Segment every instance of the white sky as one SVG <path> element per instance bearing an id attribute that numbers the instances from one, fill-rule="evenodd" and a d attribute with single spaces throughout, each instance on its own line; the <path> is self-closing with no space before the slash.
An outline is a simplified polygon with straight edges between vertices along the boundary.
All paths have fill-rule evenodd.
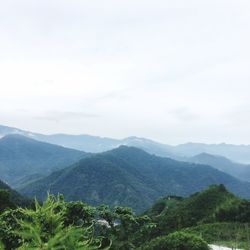
<path id="1" fill-rule="evenodd" d="M 119 138 L 134 135 L 151 138 L 165 143 L 174 144 L 190 141 L 213 143 L 225 142 L 250 144 L 250 0 L 125 0 L 45 0 L 41 1 L 27 0 L 0 0 L 0 124 L 17 127 L 38 132 L 49 133 L 62 132 L 76 134 L 81 133 Z"/>

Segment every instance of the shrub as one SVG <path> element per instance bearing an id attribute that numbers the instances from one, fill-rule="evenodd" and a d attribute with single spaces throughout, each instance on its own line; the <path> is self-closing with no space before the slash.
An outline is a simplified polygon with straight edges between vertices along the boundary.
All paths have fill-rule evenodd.
<path id="1" fill-rule="evenodd" d="M 154 239 L 150 242 L 141 248 L 141 249 L 146 250 L 209 250 L 209 248 L 207 244 L 203 239 L 192 234 L 190 234 L 182 232 L 177 232 L 170 234 L 167 236 L 159 237 Z"/>

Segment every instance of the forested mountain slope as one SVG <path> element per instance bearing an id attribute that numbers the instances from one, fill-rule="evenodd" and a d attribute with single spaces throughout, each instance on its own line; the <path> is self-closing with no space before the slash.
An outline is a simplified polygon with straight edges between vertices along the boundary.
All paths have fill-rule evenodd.
<path id="1" fill-rule="evenodd" d="M 170 195 L 176 195 L 187 196 L 195 192 L 212 184 L 219 184 L 223 183 L 229 190 L 243 197 L 250 197 L 250 183 L 244 183 L 233 177 L 209 166 L 176 161 L 168 158 L 163 158 L 151 155 L 142 150 L 132 147 L 122 146 L 116 149 L 84 159 L 73 165 L 65 169 L 53 173 L 49 176 L 28 185 L 19 191 L 31 197 L 36 196 L 41 200 L 46 196 L 48 189 L 52 193 L 62 193 L 67 200 L 83 200 L 91 204 L 95 205 L 103 203 L 111 205 L 122 205 L 129 206 L 138 211 L 145 209 L 161 196 Z"/>

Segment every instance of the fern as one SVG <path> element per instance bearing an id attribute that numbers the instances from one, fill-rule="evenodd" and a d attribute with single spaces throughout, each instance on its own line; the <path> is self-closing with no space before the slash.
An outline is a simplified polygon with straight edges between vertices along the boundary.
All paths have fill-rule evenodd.
<path id="1" fill-rule="evenodd" d="M 22 241 L 22 245 L 17 249 L 22 250 L 74 250 L 91 250 L 98 249 L 101 243 L 99 240 L 99 245 L 94 243 L 92 239 L 93 231 L 93 226 L 88 227 L 86 228 L 74 226 L 73 225 L 65 226 L 64 223 L 65 204 L 61 196 L 55 197 L 49 194 L 46 200 L 41 206 L 36 200 L 35 203 L 35 209 L 20 209 L 23 214 L 25 219 L 17 219 L 18 224 L 20 225 L 20 229 L 16 233 L 21 237 Z"/>

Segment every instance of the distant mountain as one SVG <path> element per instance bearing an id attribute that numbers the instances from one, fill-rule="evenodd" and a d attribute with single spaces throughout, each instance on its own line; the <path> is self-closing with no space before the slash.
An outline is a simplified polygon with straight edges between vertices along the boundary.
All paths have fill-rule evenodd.
<path id="1" fill-rule="evenodd" d="M 0 175 L 2 179 L 9 184 L 13 186 L 14 184 L 17 185 L 19 179 L 32 175 L 37 174 L 45 176 L 56 170 L 63 168 L 75 162 L 88 155 L 83 152 L 54 145 L 34 140 L 21 135 L 11 134 L 13 135 L 8 135 L 0 139 Z"/>
<path id="2" fill-rule="evenodd" d="M 192 157 L 199 154 L 204 153 L 223 156 L 227 158 L 236 162 L 245 163 L 250 163 L 250 145 L 236 145 L 221 143 L 223 144 L 212 144 L 192 143 L 185 143 L 187 144 L 182 144 L 174 147 L 173 151 L 175 154 L 187 157 Z"/>
<path id="3" fill-rule="evenodd" d="M 82 160 L 68 168 L 55 172 L 48 176 L 32 183 L 19 190 L 22 193 L 31 197 L 35 196 L 41 200 L 46 196 L 48 189 L 52 193 L 62 193 L 67 200 L 82 200 L 94 205 L 105 203 L 111 205 L 122 205 L 129 206 L 138 211 L 145 209 L 151 205 L 158 197 L 170 194 L 186 196 L 210 185 L 223 183 L 231 191 L 243 197 L 250 197 L 250 183 L 244 183 L 233 177 L 209 166 L 180 162 L 167 158 L 163 158 L 151 155 L 142 150 L 132 147 L 121 146 L 117 149 L 100 154 L 95 155 Z"/>
<path id="4" fill-rule="evenodd" d="M 86 152 L 97 153 L 104 152 L 118 147 L 122 145 L 138 147 L 152 154 L 155 154 L 159 156 L 176 158 L 179 159 L 179 157 L 171 152 L 172 150 L 172 146 L 167 145 L 156 142 L 148 139 L 136 137 L 134 136 L 123 139 L 115 139 L 104 137 L 95 136 L 87 135 L 76 135 L 58 134 L 46 135 L 27 131 L 0 125 L 0 137 L 11 134 L 19 134 L 33 139 L 74 149 L 79 150 Z"/>
<path id="5" fill-rule="evenodd" d="M 204 153 L 223 156 L 235 162 L 245 163 L 250 163 L 250 145 L 235 145 L 222 143 L 222 144 L 189 143 L 173 146 L 153 141 L 148 139 L 135 137 L 130 137 L 123 139 L 116 139 L 87 135 L 71 135 L 61 134 L 45 135 L 22 130 L 5 126 L 0 126 L 0 137 L 9 134 L 19 134 L 41 141 L 87 152 L 98 153 L 116 148 L 122 145 L 138 147 L 152 154 L 165 157 L 169 157 L 178 160 L 184 160 L 187 158 L 195 156 L 199 154 Z"/>
<path id="6" fill-rule="evenodd" d="M 65 147 L 83 151 L 88 152 L 97 153 L 106 151 L 120 146 L 120 141 L 115 139 L 108 138 L 95 136 L 85 135 L 76 135 L 58 134 L 46 135 L 38 133 L 35 133 L 19 129 L 0 125 L 0 137 L 3 137 L 7 135 L 16 134 L 22 135 L 33 139 L 53 144 L 59 145 Z"/>
<path id="7" fill-rule="evenodd" d="M 95 136 L 87 135 L 78 135 L 58 134 L 46 135 L 27 131 L 16 128 L 9 127 L 0 125 L 0 137 L 11 134 L 19 134 L 30 138 L 49 143 L 86 152 L 97 153 L 103 152 L 117 148 L 122 145 L 135 147 L 140 148 L 144 150 L 149 153 L 154 154 L 165 157 L 170 157 L 174 159 L 183 159 L 173 153 L 173 147 L 168 145 L 156 142 L 152 140 L 137 137 L 133 136 L 123 139 L 116 139 L 104 137 Z"/>
<path id="8" fill-rule="evenodd" d="M 203 153 L 198 155 L 197 155 L 188 159 L 191 162 L 201 164 L 209 165 L 215 168 L 231 175 L 244 181 L 246 181 L 250 182 L 250 165 L 246 165 L 233 162 L 225 157 L 207 154 L 208 153 Z"/>
<path id="9" fill-rule="evenodd" d="M 103 137 L 94 136 L 86 135 L 69 135 L 65 134 L 43 135 L 37 135 L 37 133 L 34 137 L 38 140 L 54 144 L 63 146 L 74 149 L 81 150 L 86 152 L 97 153 L 106 151 L 117 147 L 121 144 L 119 140 Z"/>

